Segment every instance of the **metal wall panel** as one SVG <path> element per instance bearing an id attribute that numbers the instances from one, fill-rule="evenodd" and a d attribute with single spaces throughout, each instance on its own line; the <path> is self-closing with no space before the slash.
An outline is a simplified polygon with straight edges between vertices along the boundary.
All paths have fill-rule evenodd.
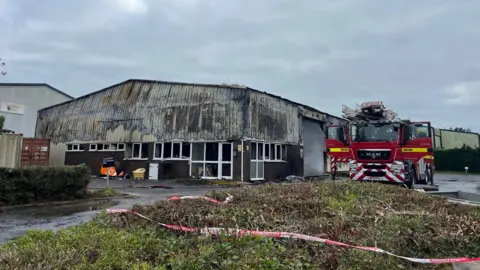
<path id="1" fill-rule="evenodd" d="M 254 140 L 284 143 L 290 143 L 297 144 L 301 142 L 301 117 L 299 106 L 291 102 L 273 97 L 265 93 L 251 91 L 249 95 L 249 115 L 250 113 L 249 122 L 250 126 L 249 133 L 249 137 Z"/>
<path id="2" fill-rule="evenodd" d="M 475 133 L 470 133 L 454 131 L 442 129 L 435 129 L 436 139 L 436 148 L 439 149 L 440 147 L 445 150 L 447 149 L 462 148 L 464 145 L 472 148 L 476 148 L 480 147 L 480 141 L 479 134 Z M 440 135 L 438 140 L 438 134 Z"/>
<path id="3" fill-rule="evenodd" d="M 17 114 L 4 112 L 0 112 L 5 118 L 5 124 L 4 129 L 13 130 L 15 133 L 22 134 L 27 137 L 33 137 L 35 134 L 35 126 L 37 118 L 37 111 L 48 106 L 49 106 L 70 100 L 72 99 L 47 86 L 40 85 L 36 86 L 15 84 L 16 85 L 4 84 L 0 84 L 0 102 L 12 102 L 21 105 L 24 109 L 23 114 Z"/>
<path id="4" fill-rule="evenodd" d="M 13 168 L 19 167 L 20 165 L 21 150 L 22 144 L 23 136 L 19 134 L 0 134 L 0 167 Z"/>

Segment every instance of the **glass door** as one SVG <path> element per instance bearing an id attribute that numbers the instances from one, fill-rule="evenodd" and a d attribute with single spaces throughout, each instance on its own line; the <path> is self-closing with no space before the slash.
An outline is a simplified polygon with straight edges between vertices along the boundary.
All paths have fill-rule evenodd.
<path id="1" fill-rule="evenodd" d="M 251 142 L 251 149 L 250 153 L 251 153 L 250 175 L 250 179 L 253 180 L 263 180 L 264 178 L 264 145 L 263 143 L 255 142 Z"/>

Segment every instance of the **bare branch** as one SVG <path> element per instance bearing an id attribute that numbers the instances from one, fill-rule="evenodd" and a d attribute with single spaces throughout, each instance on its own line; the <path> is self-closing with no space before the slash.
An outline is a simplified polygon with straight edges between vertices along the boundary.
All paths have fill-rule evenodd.
<path id="1" fill-rule="evenodd" d="M 2 60 L 4 59 L 0 58 L 0 65 L 3 69 L 6 65 L 6 63 Z M 7 74 L 6 71 L 2 70 L 0 72 L 1 75 L 5 76 Z"/>

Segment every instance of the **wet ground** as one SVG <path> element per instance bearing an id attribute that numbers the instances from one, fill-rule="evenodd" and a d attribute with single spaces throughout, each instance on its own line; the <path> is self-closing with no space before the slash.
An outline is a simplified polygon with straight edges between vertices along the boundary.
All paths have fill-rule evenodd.
<path id="1" fill-rule="evenodd" d="M 20 209 L 14 209 L 0 213 L 0 243 L 13 239 L 24 234 L 27 230 L 38 229 L 48 229 L 55 230 L 76 225 L 90 220 L 102 210 L 112 207 L 119 208 L 131 208 L 136 204 L 148 204 L 158 200 L 164 200 L 173 195 L 178 195 L 182 196 L 189 195 L 203 195 L 214 188 L 202 187 L 178 187 L 170 189 L 125 188 L 118 186 L 119 192 L 128 193 L 135 196 L 132 198 L 122 198 L 117 200 L 86 203 L 78 205 L 52 206 L 32 207 Z M 102 183 L 94 187 L 100 188 Z M 115 182 L 110 185 L 115 186 Z"/>
<path id="2" fill-rule="evenodd" d="M 475 193 L 480 193 L 480 175 L 464 174 L 435 174 L 435 184 L 439 184 L 439 191 L 461 191 Z"/>
<path id="3" fill-rule="evenodd" d="M 191 186 L 186 186 L 171 184 L 167 184 L 172 189 L 158 188 L 128 188 L 133 184 L 129 181 L 110 180 L 110 186 L 123 193 L 129 193 L 136 197 L 128 199 L 124 198 L 112 201 L 105 201 L 86 203 L 80 205 L 28 208 L 11 210 L 0 214 L 0 243 L 17 237 L 24 234 L 27 230 L 36 229 L 48 229 L 55 230 L 79 224 L 90 220 L 98 213 L 102 210 L 110 207 L 121 208 L 130 208 L 136 204 L 148 204 L 158 200 L 164 200 L 173 195 L 203 195 L 207 192 L 214 189 L 213 187 Z M 439 191 L 459 191 L 480 193 L 480 175 L 442 174 L 437 174 L 435 181 L 439 186 Z M 96 189 L 105 187 L 105 180 L 97 179 L 91 183 L 90 188 Z M 147 185 L 153 183 L 143 183 Z"/>

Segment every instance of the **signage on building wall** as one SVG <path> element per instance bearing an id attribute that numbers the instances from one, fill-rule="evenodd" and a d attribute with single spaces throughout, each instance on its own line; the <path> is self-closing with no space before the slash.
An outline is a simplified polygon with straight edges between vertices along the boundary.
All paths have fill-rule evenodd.
<path id="1" fill-rule="evenodd" d="M 11 102 L 1 101 L 0 104 L 0 112 L 3 112 L 15 114 L 19 114 L 23 115 L 25 111 L 25 106 L 21 104 Z"/>

